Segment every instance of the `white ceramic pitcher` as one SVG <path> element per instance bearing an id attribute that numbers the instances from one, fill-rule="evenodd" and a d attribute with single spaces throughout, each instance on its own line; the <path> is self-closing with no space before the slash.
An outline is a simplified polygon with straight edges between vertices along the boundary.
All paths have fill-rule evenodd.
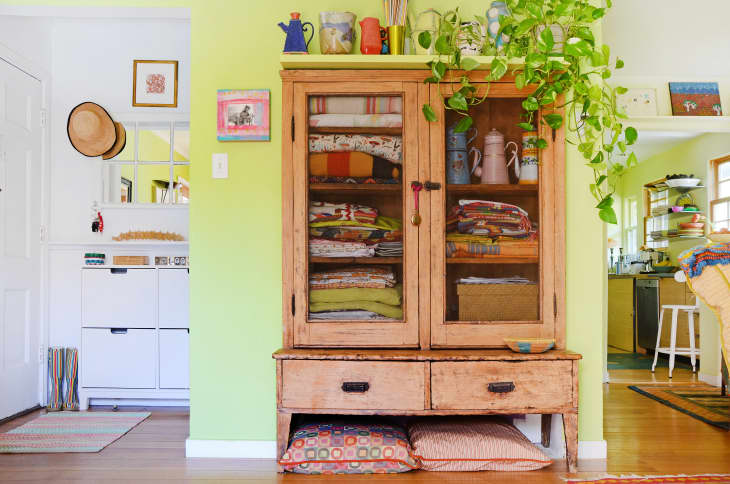
<path id="1" fill-rule="evenodd" d="M 518 156 L 519 146 L 514 142 L 508 142 L 505 146 L 504 137 L 500 132 L 493 128 L 484 138 L 484 149 L 482 159 L 481 166 L 475 166 L 474 172 L 480 177 L 482 184 L 509 184 L 508 166 L 513 163 L 518 179 L 520 174 L 520 166 Z M 509 163 L 506 159 L 505 152 L 513 146 Z"/>

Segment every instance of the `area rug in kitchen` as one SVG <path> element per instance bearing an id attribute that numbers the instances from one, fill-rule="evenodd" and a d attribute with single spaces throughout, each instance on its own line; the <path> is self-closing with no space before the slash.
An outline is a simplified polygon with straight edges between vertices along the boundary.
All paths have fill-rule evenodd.
<path id="1" fill-rule="evenodd" d="M 685 483 L 700 484 L 730 484 L 730 475 L 725 474 L 721 475 L 709 474 L 703 475 L 682 475 L 650 476 L 604 477 L 591 480 L 582 480 L 566 479 L 567 484 L 581 484 L 585 483 L 596 484 L 620 484 L 624 483 L 643 484 L 653 484 L 666 483 L 681 484 Z"/>
<path id="2" fill-rule="evenodd" d="M 0 453 L 65 453 L 98 452 L 125 434 L 149 416 L 150 412 L 70 412 L 64 411 L 45 414 L 8 432 L 0 434 Z"/>
<path id="3" fill-rule="evenodd" d="M 653 363 L 653 356 L 651 356 L 635 353 L 607 353 L 607 370 L 650 370 Z M 668 368 L 668 357 L 660 356 L 657 362 L 657 367 Z M 691 369 L 690 365 L 678 359 L 675 362 L 675 368 Z"/>
<path id="4" fill-rule="evenodd" d="M 629 386 L 628 388 L 697 419 L 714 426 L 730 430 L 730 397 L 721 395 L 719 389 L 710 386 L 688 385 L 644 385 L 640 386 Z"/>

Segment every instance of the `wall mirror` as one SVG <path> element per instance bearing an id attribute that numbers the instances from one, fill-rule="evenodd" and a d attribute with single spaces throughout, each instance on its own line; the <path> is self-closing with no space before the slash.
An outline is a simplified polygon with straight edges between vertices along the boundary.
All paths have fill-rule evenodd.
<path id="1" fill-rule="evenodd" d="M 130 118 L 118 117 L 126 129 L 126 146 L 116 157 L 102 162 L 103 199 L 105 204 L 136 204 L 177 205 L 190 203 L 190 133 L 188 117 L 186 116 L 170 117 L 163 119 L 145 118 L 141 116 Z"/>

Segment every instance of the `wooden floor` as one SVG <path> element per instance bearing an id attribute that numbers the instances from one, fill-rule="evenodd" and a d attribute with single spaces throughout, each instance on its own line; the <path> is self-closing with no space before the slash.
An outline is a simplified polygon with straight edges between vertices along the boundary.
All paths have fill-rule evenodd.
<path id="1" fill-rule="evenodd" d="M 151 417 L 102 451 L 94 454 L 46 454 L 0 455 L 0 482 L 20 481 L 67 482 L 177 482 L 183 481 L 264 483 L 277 482 L 318 482 L 326 478 L 276 474 L 273 461 L 184 458 L 184 441 L 188 434 L 188 412 L 183 410 L 163 409 L 153 411 Z M 695 420 L 690 417 L 629 390 L 625 382 L 640 383 L 653 380 L 647 371 L 618 370 L 610 372 L 612 380 L 622 382 L 604 385 L 604 436 L 608 443 L 608 461 L 579 461 L 579 477 L 594 477 L 605 474 L 663 474 L 730 473 L 730 433 Z M 401 481 L 431 483 L 562 483 L 566 475 L 564 462 L 560 461 L 546 469 L 529 473 L 439 473 L 413 472 L 400 475 L 329 477 L 341 483 L 359 481 L 381 483 Z M 0 432 L 9 430 L 36 416 L 38 411 L 0 426 Z M 674 383 L 689 382 L 694 378 L 690 371 L 675 370 Z M 654 381 L 667 381 L 666 372 L 658 369 Z"/>

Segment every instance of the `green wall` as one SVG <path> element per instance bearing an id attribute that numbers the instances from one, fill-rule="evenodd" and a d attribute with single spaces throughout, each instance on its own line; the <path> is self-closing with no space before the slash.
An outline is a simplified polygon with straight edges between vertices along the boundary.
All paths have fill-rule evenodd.
<path id="1" fill-rule="evenodd" d="M 278 58 L 284 43 L 284 34 L 276 24 L 289 18 L 289 11 L 301 10 L 303 19 L 317 24 L 318 11 L 343 9 L 343 2 L 332 0 L 257 2 L 234 0 L 108 0 L 84 1 L 56 0 L 16 2 L 11 3 L 102 6 L 192 6 L 192 82 L 191 159 L 198 161 L 190 167 L 195 199 L 190 208 L 190 252 L 194 262 L 191 281 L 191 439 L 271 440 L 275 439 L 275 368 L 270 354 L 281 345 L 281 178 L 280 159 L 281 100 Z M 587 187 L 592 177 L 576 152 L 569 147 L 566 177 L 567 219 L 567 347 L 583 354 L 580 378 L 580 440 L 592 441 L 603 440 L 602 369 L 605 278 L 605 228 L 599 220 Z M 216 140 L 216 90 L 224 88 L 271 89 L 271 142 L 221 143 Z M 408 7 L 416 12 L 432 7 L 447 9 L 458 5 L 465 14 L 484 14 L 488 2 L 477 0 L 429 2 L 425 0 L 411 0 Z M 346 7 L 361 17 L 382 16 L 381 3 L 371 0 L 351 0 Z M 229 179 L 212 179 L 210 158 L 215 151 L 229 153 Z M 317 53 L 317 34 L 309 51 Z"/>

